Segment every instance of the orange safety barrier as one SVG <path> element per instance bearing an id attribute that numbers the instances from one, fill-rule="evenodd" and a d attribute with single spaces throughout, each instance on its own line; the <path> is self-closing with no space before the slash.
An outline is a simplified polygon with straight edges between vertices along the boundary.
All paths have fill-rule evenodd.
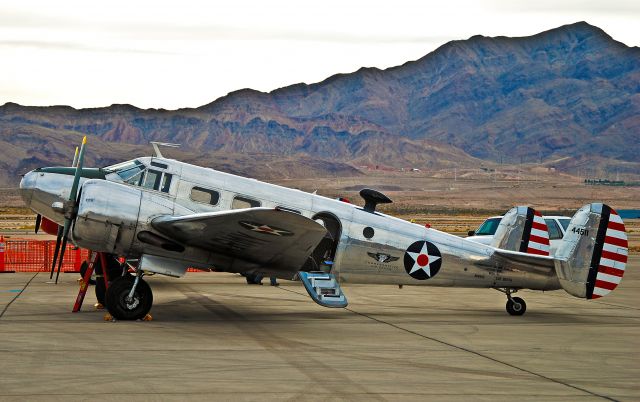
<path id="1" fill-rule="evenodd" d="M 14 239 L 6 240 L 0 236 L 0 272 L 50 272 L 55 248 L 55 240 L 24 240 Z M 82 262 L 88 259 L 90 250 L 77 248 L 71 245 L 67 245 L 61 270 L 63 272 L 79 272 Z M 193 268 L 189 268 L 186 272 L 207 272 Z"/>
<path id="2" fill-rule="evenodd" d="M 55 240 L 11 240 L 4 241 L 5 245 L 3 256 L 0 256 L 0 264 L 2 264 L 2 257 L 4 257 L 4 269 L 8 271 L 23 272 L 50 272 L 55 246 Z M 79 272 L 82 261 L 88 258 L 89 250 L 77 248 L 69 244 L 65 251 L 63 262 L 61 269 L 62 272 Z"/>

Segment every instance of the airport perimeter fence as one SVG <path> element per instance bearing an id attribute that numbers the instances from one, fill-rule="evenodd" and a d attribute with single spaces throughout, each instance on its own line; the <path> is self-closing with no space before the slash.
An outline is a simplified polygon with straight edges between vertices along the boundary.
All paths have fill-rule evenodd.
<path id="1" fill-rule="evenodd" d="M 0 239 L 0 272 L 50 272 L 51 266 L 55 249 L 55 240 L 8 240 Z M 89 250 L 77 248 L 71 245 L 67 245 L 64 255 L 61 272 L 79 272 L 82 261 L 88 258 Z"/>
<path id="2" fill-rule="evenodd" d="M 50 272 L 55 250 L 55 240 L 4 239 L 0 236 L 0 273 L 5 272 Z M 89 250 L 75 247 L 75 246 L 68 244 L 64 254 L 61 272 L 80 272 L 80 267 L 83 261 L 87 260 L 89 256 Z M 188 272 L 204 272 L 189 267 Z"/>

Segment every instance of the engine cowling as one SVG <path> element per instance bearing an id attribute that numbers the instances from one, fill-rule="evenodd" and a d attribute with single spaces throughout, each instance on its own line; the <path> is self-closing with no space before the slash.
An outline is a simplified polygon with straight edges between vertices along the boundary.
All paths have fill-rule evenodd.
<path id="1" fill-rule="evenodd" d="M 142 193 L 140 189 L 104 180 L 93 179 L 85 182 L 82 186 L 78 206 L 78 213 L 73 226 L 72 236 L 74 241 L 78 246 L 96 251 L 106 252 L 121 255 L 127 254 L 134 239 L 139 218 L 141 205 Z"/>

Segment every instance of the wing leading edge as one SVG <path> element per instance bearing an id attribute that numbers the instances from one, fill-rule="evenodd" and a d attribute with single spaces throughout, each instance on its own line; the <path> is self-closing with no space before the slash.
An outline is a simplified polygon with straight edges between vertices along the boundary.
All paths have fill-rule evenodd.
<path id="1" fill-rule="evenodd" d="M 185 245 L 200 248 L 214 253 L 260 265 L 275 270 L 298 271 L 327 232 L 323 226 L 314 221 L 299 214 L 278 209 L 262 208 L 252 208 L 217 212 L 203 213 L 181 216 L 161 216 L 152 220 L 151 224 L 155 229 L 174 240 Z"/>

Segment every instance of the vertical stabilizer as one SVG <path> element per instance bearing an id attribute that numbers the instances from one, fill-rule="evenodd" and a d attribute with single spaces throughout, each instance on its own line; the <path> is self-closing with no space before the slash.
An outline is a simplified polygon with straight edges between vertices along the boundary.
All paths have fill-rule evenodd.
<path id="1" fill-rule="evenodd" d="M 617 212 L 607 205 L 599 203 L 591 203 L 578 210 L 572 219 L 560 245 L 556 253 L 555 267 L 562 287 L 569 293 L 577 297 L 589 299 L 595 299 L 606 295 L 616 288 L 620 283 L 625 271 L 628 253 L 628 242 L 624 224 Z"/>
<path id="2" fill-rule="evenodd" d="M 500 222 L 491 245 L 501 249 L 539 255 L 548 256 L 550 246 L 548 228 L 541 214 L 530 207 L 524 206 L 519 206 L 513 208 L 506 213 Z"/>

